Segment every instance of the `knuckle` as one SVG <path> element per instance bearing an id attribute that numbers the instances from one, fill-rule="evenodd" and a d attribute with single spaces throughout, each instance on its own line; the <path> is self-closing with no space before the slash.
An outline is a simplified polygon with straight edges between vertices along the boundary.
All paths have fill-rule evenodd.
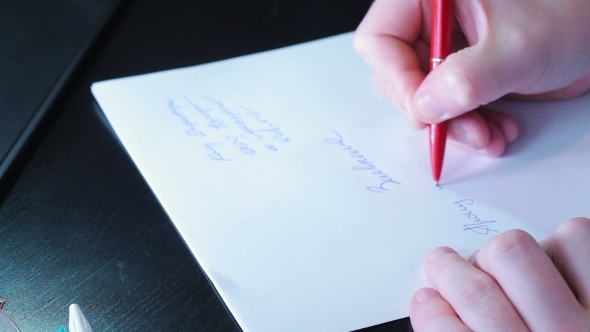
<path id="1" fill-rule="evenodd" d="M 460 297 L 461 305 L 467 308 L 471 307 L 476 306 L 487 298 L 491 294 L 499 290 L 499 287 L 494 279 L 488 275 L 484 274 L 480 274 L 464 283 L 462 289 L 461 287 L 459 295 Z"/>
<path id="2" fill-rule="evenodd" d="M 582 217 L 573 218 L 566 221 L 561 224 L 557 229 L 556 233 L 562 235 L 574 234 L 581 235 L 585 235 L 590 236 L 590 219 Z"/>
<path id="3" fill-rule="evenodd" d="M 538 244 L 534 238 L 526 232 L 521 230 L 512 230 L 503 233 L 491 239 L 484 248 L 488 257 L 493 260 L 502 261 L 507 258 L 525 255 L 533 249 L 533 247 L 538 246 Z"/>

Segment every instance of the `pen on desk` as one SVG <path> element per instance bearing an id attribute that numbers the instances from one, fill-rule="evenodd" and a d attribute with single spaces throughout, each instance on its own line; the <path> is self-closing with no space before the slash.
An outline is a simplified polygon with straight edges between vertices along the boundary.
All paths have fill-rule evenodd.
<path id="1" fill-rule="evenodd" d="M 438 67 L 451 52 L 452 20 L 452 4 L 453 0 L 431 0 L 431 27 L 430 50 L 430 72 Z M 447 131 L 447 122 L 429 125 L 430 148 L 432 173 L 436 185 L 438 185 L 442 171 L 446 143 Z"/>
<path id="2" fill-rule="evenodd" d="M 90 325 L 83 314 L 80 308 L 77 304 L 71 304 L 69 307 L 69 328 L 70 332 L 92 332 Z"/>

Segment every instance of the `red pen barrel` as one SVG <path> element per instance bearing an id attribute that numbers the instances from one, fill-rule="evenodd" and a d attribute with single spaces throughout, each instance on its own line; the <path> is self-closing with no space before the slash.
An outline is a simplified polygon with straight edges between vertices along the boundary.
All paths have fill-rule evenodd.
<path id="1" fill-rule="evenodd" d="M 433 15 L 431 22 L 430 55 L 430 70 L 434 70 L 451 52 L 452 24 L 453 15 L 452 14 L 452 0 L 431 0 L 432 9 L 430 14 Z"/>
<path id="2" fill-rule="evenodd" d="M 443 122 L 438 124 L 429 126 L 430 147 L 431 159 L 431 166 L 433 179 L 437 182 L 439 182 L 442 171 L 446 142 L 448 127 L 447 122 Z"/>
<path id="3" fill-rule="evenodd" d="M 431 28 L 430 51 L 430 70 L 435 70 L 451 52 L 452 24 L 453 17 L 452 12 L 452 0 L 431 0 Z M 448 123 L 444 122 L 430 125 L 430 142 L 431 162 L 433 179 L 438 184 L 442 171 L 445 149 Z"/>

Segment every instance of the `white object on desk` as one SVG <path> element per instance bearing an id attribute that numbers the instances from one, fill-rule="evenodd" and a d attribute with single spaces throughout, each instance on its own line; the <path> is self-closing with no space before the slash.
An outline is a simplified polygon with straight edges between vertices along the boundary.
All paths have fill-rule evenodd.
<path id="1" fill-rule="evenodd" d="M 246 331 L 348 331 L 408 316 L 411 295 L 426 283 L 421 264 L 430 250 L 441 245 L 451 246 L 467 256 L 495 234 L 514 228 L 525 229 L 540 239 L 552 232 L 558 223 L 572 216 L 589 215 L 590 157 L 590 96 L 559 103 L 500 103 L 491 106 L 509 111 L 522 124 L 522 135 L 503 158 L 494 159 L 448 147 L 440 189 L 433 186 L 430 171 L 427 132 L 413 130 L 403 114 L 374 91 L 371 71 L 352 49 L 352 33 L 300 45 L 204 65 L 96 83 L 91 90 L 122 143 L 241 327 Z"/>
<path id="2" fill-rule="evenodd" d="M 71 304 L 69 307 L 69 332 L 92 332 L 92 328 L 82 312 L 82 311 L 78 304 Z"/>

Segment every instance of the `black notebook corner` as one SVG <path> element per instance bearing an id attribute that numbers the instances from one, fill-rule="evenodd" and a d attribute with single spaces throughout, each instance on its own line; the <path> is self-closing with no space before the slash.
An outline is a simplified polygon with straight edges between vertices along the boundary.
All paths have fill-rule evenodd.
<path id="1" fill-rule="evenodd" d="M 0 2 L 0 97 L 0 182 L 3 183 L 10 170 L 37 128 L 90 48 L 119 6 L 122 0 L 82 0 L 78 1 L 66 0 L 5 0 Z"/>

